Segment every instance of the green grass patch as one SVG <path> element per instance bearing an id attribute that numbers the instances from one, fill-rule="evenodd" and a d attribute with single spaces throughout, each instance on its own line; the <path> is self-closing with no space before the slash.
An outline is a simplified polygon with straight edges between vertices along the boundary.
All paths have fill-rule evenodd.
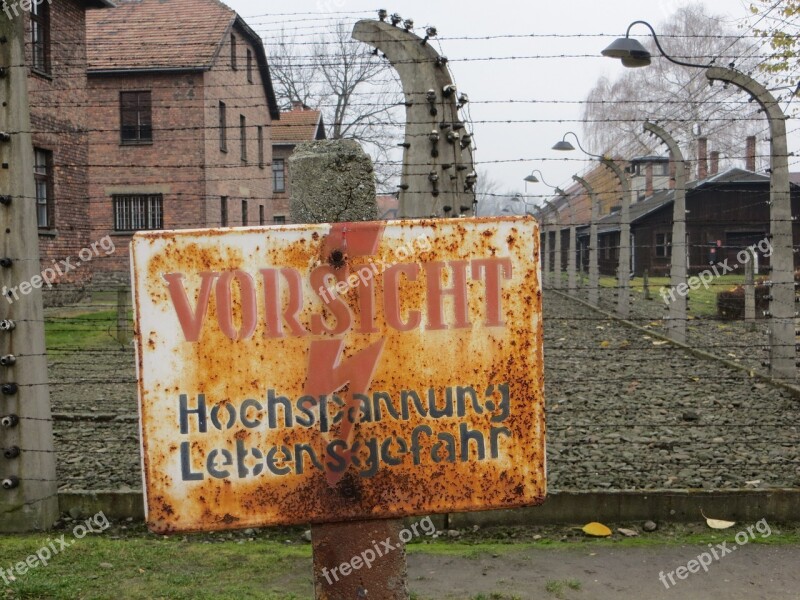
<path id="1" fill-rule="evenodd" d="M 50 316 L 45 319 L 45 336 L 46 346 L 49 353 L 56 353 L 88 349 L 111 349 L 121 347 L 114 337 L 116 330 L 116 311 L 97 311 L 93 312 L 76 313 L 72 312 L 57 316 Z"/>
<path id="2" fill-rule="evenodd" d="M 124 598 L 135 599 L 206 600 L 224 598 L 282 600 L 297 600 L 308 597 L 311 590 L 311 551 L 309 545 L 288 545 L 273 541 L 265 541 L 212 543 L 150 537 L 114 540 L 98 536 L 80 540 L 54 557 L 48 565 L 32 569 L 5 588 L 0 597 L 6 600 L 40 599 L 57 600 Z M 45 546 L 48 538 L 40 536 L 15 536 L 0 538 L 0 568 L 7 569 Z"/>
<path id="3" fill-rule="evenodd" d="M 10 586 L 0 581 L 0 600 L 105 600 L 110 598 L 188 600 L 237 599 L 296 600 L 312 597 L 311 544 L 299 541 L 301 530 L 264 529 L 253 541 L 242 533 L 162 537 L 146 533 L 141 526 L 135 525 L 126 530 L 114 529 L 79 540 L 52 558 L 47 566 L 40 566 L 20 575 Z M 531 549 L 554 552 L 579 551 L 611 547 L 651 547 L 677 545 L 704 547 L 710 543 L 735 542 L 734 536 L 747 525 L 742 523 L 727 531 L 699 531 L 706 525 L 666 526 L 664 530 L 631 538 L 616 535 L 606 539 L 587 538 L 578 528 L 494 528 L 465 533 L 459 538 L 425 538 L 406 547 L 410 554 L 443 556 L 457 559 L 500 558 Z M 0 537 L 0 569 L 7 570 L 61 536 L 60 532 L 48 535 L 9 535 Z M 800 544 L 800 525 L 772 526 L 772 536 L 750 541 L 759 544 Z M 580 581 L 565 580 L 553 583 L 563 595 L 580 589 Z M 513 600 L 514 596 L 490 594 L 472 598 Z M 71 532 L 65 531 L 65 540 L 71 540 Z"/>
<path id="4" fill-rule="evenodd" d="M 545 590 L 559 599 L 565 598 L 565 593 L 567 589 L 577 591 L 581 589 L 582 585 L 580 581 L 573 579 L 568 580 L 549 580 L 545 586 Z"/>
<path id="5" fill-rule="evenodd" d="M 716 303 L 718 294 L 743 283 L 744 279 L 743 275 L 733 274 L 714 278 L 707 290 L 703 285 L 695 290 L 690 290 L 688 295 L 689 301 L 689 315 L 694 318 L 704 318 L 716 316 L 717 312 Z M 649 277 L 650 296 L 653 302 L 664 303 L 661 294 L 661 289 L 668 289 L 670 284 L 670 277 Z M 638 277 L 630 281 L 631 292 L 638 298 L 644 298 L 644 278 Z M 600 287 L 610 288 L 618 287 L 616 278 L 608 276 L 600 276 Z"/>

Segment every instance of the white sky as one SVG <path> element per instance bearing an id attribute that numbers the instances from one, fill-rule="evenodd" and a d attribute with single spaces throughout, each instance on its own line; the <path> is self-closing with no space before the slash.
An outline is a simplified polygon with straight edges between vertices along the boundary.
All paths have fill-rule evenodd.
<path id="1" fill-rule="evenodd" d="M 428 24 L 437 26 L 441 40 L 442 53 L 451 60 L 450 67 L 460 91 L 470 94 L 472 120 L 531 119 L 563 120 L 563 123 L 474 124 L 477 147 L 476 162 L 501 161 L 494 164 L 478 164 L 479 169 L 488 169 L 491 177 L 499 182 L 501 190 L 524 189 L 523 177 L 540 168 L 551 185 L 569 185 L 573 174 L 582 172 L 589 165 L 578 152 L 565 155 L 552 151 L 551 147 L 568 129 L 581 133 L 581 104 L 478 104 L 477 100 L 558 100 L 572 102 L 583 100 L 600 75 L 615 77 L 625 69 L 617 62 L 600 56 L 600 51 L 616 37 L 622 36 L 631 21 L 644 19 L 656 26 L 686 1 L 676 0 L 618 0 L 602 2 L 597 0 L 558 0 L 547 2 L 532 0 L 452 1 L 412 0 L 392 5 L 374 0 L 294 0 L 290 2 L 269 2 L 275 13 L 261 0 L 227 0 L 228 4 L 247 20 L 268 45 L 283 25 L 291 35 L 291 27 L 301 27 L 300 33 L 308 35 L 325 27 L 326 21 L 309 21 L 305 19 L 374 18 L 379 7 L 414 19 L 417 32 Z M 710 11 L 728 17 L 734 29 L 748 14 L 748 0 L 703 0 Z M 602 37 L 551 37 L 460 41 L 444 37 L 490 35 L 521 34 L 606 35 Z M 462 62 L 457 59 L 542 55 L 588 55 L 580 58 L 567 58 Z M 540 194 L 549 191 L 540 185 L 529 188 L 530 193 Z M 275 15 L 289 12 L 318 14 L 314 15 Z M 644 36 L 646 29 L 640 26 L 634 32 Z"/>

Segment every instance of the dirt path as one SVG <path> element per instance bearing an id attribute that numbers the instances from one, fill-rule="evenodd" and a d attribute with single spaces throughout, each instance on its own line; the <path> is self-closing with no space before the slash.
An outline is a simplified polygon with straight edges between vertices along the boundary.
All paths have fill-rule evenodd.
<path id="1" fill-rule="evenodd" d="M 709 548 L 705 546 L 677 546 L 639 548 L 545 549 L 528 549 L 496 556 L 484 555 L 468 558 L 416 554 L 409 557 L 409 586 L 420 600 L 468 599 L 497 600 L 545 600 L 562 598 L 566 600 L 667 600 L 800 600 L 800 546 L 749 545 L 740 548 L 710 565 L 708 573 L 689 574 L 685 580 L 675 579 L 676 585 L 667 590 L 659 578 L 659 573 L 674 571 Z M 580 590 L 571 589 L 566 581 L 580 582 Z"/>

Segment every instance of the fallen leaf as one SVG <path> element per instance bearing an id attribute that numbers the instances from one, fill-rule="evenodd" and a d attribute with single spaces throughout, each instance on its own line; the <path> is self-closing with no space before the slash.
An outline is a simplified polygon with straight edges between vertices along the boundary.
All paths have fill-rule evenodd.
<path id="1" fill-rule="evenodd" d="M 600 343 L 600 347 L 603 348 L 607 348 L 610 346 L 610 342 L 608 341 L 603 341 Z"/>
<path id="2" fill-rule="evenodd" d="M 630 529 L 622 528 L 618 528 L 617 531 L 623 535 L 627 537 L 635 537 L 639 535 L 637 531 Z"/>
<path id="3" fill-rule="evenodd" d="M 723 529 L 727 529 L 734 526 L 736 524 L 735 522 L 713 519 L 706 517 L 701 509 L 701 515 L 706 519 L 707 523 L 710 528 L 719 530 Z"/>
<path id="4" fill-rule="evenodd" d="M 612 535 L 612 531 L 606 526 L 600 523 L 596 522 L 592 522 L 584 526 L 582 529 L 587 535 L 595 537 L 607 537 Z"/>

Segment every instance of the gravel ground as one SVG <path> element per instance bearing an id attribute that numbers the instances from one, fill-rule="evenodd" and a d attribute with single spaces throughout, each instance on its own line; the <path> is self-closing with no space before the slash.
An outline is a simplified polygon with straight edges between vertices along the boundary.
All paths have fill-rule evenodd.
<path id="1" fill-rule="evenodd" d="M 759 373 L 768 374 L 768 368 L 762 363 L 769 359 L 767 327 L 766 321 L 760 320 L 752 328 L 741 321 L 723 321 L 713 317 L 691 319 L 687 320 L 687 342 L 695 348 L 740 364 Z M 646 301 L 642 293 L 631 291 L 631 312 L 630 321 L 666 335 L 666 317 L 669 310 L 654 287 L 651 292 L 652 299 Z M 617 305 L 616 289 L 610 288 L 602 288 L 600 294 L 600 307 L 605 311 L 615 313 Z M 587 292 L 581 290 L 577 297 L 587 301 Z"/>
<path id="2" fill-rule="evenodd" d="M 715 489 L 740 488 L 800 487 L 800 403 L 787 392 L 750 378 L 745 373 L 712 361 L 704 361 L 649 336 L 626 327 L 566 298 L 545 294 L 545 345 L 549 490 Z M 58 475 L 63 489 L 141 489 L 134 364 L 131 350 L 55 357 L 50 362 L 51 393 L 55 413 L 62 416 L 55 421 Z M 733 354 L 745 364 L 761 362 L 745 352 L 763 342 L 749 340 L 738 324 L 691 322 L 692 344 L 703 338 L 718 351 Z M 658 301 L 640 301 L 634 306 L 641 323 L 656 330 L 662 326 L 649 320 Z"/>

